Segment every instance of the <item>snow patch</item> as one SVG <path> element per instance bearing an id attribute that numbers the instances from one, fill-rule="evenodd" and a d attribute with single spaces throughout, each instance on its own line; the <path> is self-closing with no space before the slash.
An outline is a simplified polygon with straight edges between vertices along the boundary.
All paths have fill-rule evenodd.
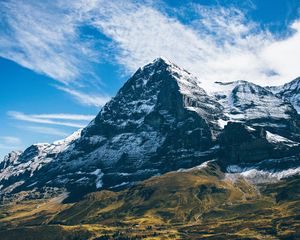
<path id="1" fill-rule="evenodd" d="M 226 168 L 229 173 L 226 173 L 225 176 L 228 180 L 235 181 L 241 177 L 252 183 L 256 184 L 265 183 L 269 183 L 276 182 L 282 179 L 292 176 L 300 174 L 300 167 L 288 169 L 280 171 L 272 171 L 260 170 L 256 169 L 242 168 L 236 165 L 232 165 Z"/>
<path id="2" fill-rule="evenodd" d="M 185 169 L 182 168 L 177 170 L 176 172 L 188 172 L 194 170 L 199 170 L 204 169 L 208 167 L 210 162 L 214 161 L 212 160 L 204 162 L 203 163 L 197 166 L 191 168 Z"/>
<path id="3" fill-rule="evenodd" d="M 300 144 L 298 143 L 297 143 L 286 138 L 276 134 L 270 133 L 272 132 L 267 131 L 266 135 L 266 139 L 271 143 L 283 143 L 289 146 L 297 146 Z"/>
<path id="4" fill-rule="evenodd" d="M 218 122 L 218 126 L 219 124 L 220 128 L 224 129 L 224 128 L 227 124 L 229 121 L 226 121 L 222 119 L 219 119 Z"/>
<path id="5" fill-rule="evenodd" d="M 122 183 L 115 185 L 109 188 L 111 189 L 119 187 L 124 186 L 129 184 L 129 182 L 122 182 Z"/>
<path id="6" fill-rule="evenodd" d="M 96 169 L 96 170 L 90 173 L 91 174 L 95 175 L 96 177 L 96 188 L 98 189 L 102 187 L 103 185 L 102 178 L 104 174 L 102 173 L 101 169 Z"/>

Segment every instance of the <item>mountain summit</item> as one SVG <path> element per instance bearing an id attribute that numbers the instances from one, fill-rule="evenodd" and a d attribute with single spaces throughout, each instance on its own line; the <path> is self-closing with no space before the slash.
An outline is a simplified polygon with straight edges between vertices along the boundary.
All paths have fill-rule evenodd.
<path id="1" fill-rule="evenodd" d="M 7 156 L 0 166 L 1 197 L 14 196 L 22 191 L 33 192 L 37 191 L 42 194 L 54 194 L 58 191 L 68 191 L 74 195 L 100 189 L 120 189 L 155 175 L 184 168 L 190 168 L 212 159 L 219 159 L 225 168 L 233 164 L 243 166 L 256 164 L 256 168 L 274 169 L 274 164 L 259 164 L 260 162 L 270 158 L 286 159 L 284 161 L 293 163 L 285 166 L 298 166 L 295 157 L 299 152 L 299 116 L 291 104 L 267 89 L 245 81 L 217 85 L 219 90 L 212 94 L 207 94 L 195 76 L 165 59 L 159 58 L 137 70 L 118 92 L 102 109 L 86 128 L 78 131 L 64 140 L 48 144 L 34 144 L 22 153 L 16 152 Z"/>

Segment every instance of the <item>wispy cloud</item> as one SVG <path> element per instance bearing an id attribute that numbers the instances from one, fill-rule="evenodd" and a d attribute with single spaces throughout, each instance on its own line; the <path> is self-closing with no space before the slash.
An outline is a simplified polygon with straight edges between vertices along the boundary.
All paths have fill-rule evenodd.
<path id="1" fill-rule="evenodd" d="M 22 144 L 22 140 L 18 137 L 14 136 L 0 136 L 0 149 L 2 149 L 6 151 L 9 151 L 17 149 L 21 149 L 23 148 Z M 1 155 L 0 157 L 0 162 L 1 160 Z"/>
<path id="2" fill-rule="evenodd" d="M 28 131 L 42 134 L 49 135 L 64 137 L 68 136 L 70 134 L 59 129 L 50 127 L 34 126 L 23 126 L 20 128 L 24 129 L 28 130 Z"/>
<path id="3" fill-rule="evenodd" d="M 4 144 L 9 145 L 20 145 L 22 142 L 20 138 L 13 136 L 0 136 L 0 139 Z"/>
<path id="4" fill-rule="evenodd" d="M 100 107 L 110 100 L 110 97 L 106 96 L 100 96 L 96 95 L 88 94 L 66 87 L 56 86 L 56 88 L 70 94 L 71 95 L 80 102 L 86 105 Z"/>
<path id="5" fill-rule="evenodd" d="M 56 116 L 52 115 L 51 117 L 53 118 L 45 118 L 45 115 L 41 115 L 42 117 L 38 116 L 40 115 L 32 114 L 26 114 L 21 112 L 15 111 L 10 111 L 6 113 L 8 114 L 7 115 L 14 119 L 22 121 L 45 124 L 56 125 L 66 126 L 71 127 L 78 128 L 82 128 L 86 126 L 85 124 L 78 123 L 67 121 L 59 121 L 53 120 Z M 78 118 L 78 115 L 74 115 L 77 117 L 75 118 Z M 63 118 L 65 119 L 69 119 L 70 121 L 70 118 Z M 71 119 L 74 120 L 78 120 L 80 119 Z M 56 118 L 59 119 L 63 119 L 61 118 Z M 88 117 L 90 117 L 89 114 Z"/>
<path id="6" fill-rule="evenodd" d="M 201 80 L 206 83 L 217 81 L 225 81 L 239 79 L 246 79 L 258 82 L 265 81 L 269 77 L 266 73 L 270 72 L 269 66 L 260 58 L 259 53 L 262 49 L 273 41 L 271 35 L 266 32 L 260 31 L 254 23 L 247 21 L 243 13 L 235 8 L 226 9 L 221 7 L 213 7 L 209 8 L 201 5 L 193 5 L 191 10 L 197 17 L 187 26 L 174 17 L 170 17 L 150 6 L 132 4 L 128 4 L 125 8 L 123 5 L 111 3 L 109 9 L 103 10 L 95 10 L 92 14 L 94 20 L 92 24 L 116 43 L 116 47 L 119 49 L 116 59 L 119 63 L 125 66 L 132 71 L 138 67 L 150 61 L 158 56 L 164 56 L 172 61 L 198 75 Z"/>
<path id="7" fill-rule="evenodd" d="M 98 63 L 103 59 L 101 50 L 95 52 L 95 43 L 99 43 L 104 40 L 87 38 L 82 36 L 80 29 L 84 24 L 82 22 L 81 13 L 77 11 L 75 2 L 71 7 L 60 1 L 45 1 L 41 2 L 35 1 L 20 1 L 11 0 L 7 1 L 0 1 L 0 56 L 12 60 L 25 67 L 54 79 L 65 85 L 73 85 L 73 89 L 83 85 L 100 87 L 100 77 L 94 74 L 93 69 L 93 64 Z M 89 78 L 89 82 L 84 80 Z M 82 99 L 76 98 L 80 101 Z"/>
<path id="8" fill-rule="evenodd" d="M 2 27 L 0 31 L 0 48 L 1 56 L 14 61 L 25 67 L 29 68 L 37 72 L 42 73 L 64 83 L 69 82 L 80 75 L 85 68 L 84 67 L 89 58 L 95 60 L 94 53 L 90 51 L 89 42 L 80 42 L 77 30 L 77 23 L 80 17 L 76 21 L 73 17 L 72 9 L 65 8 L 56 1 L 45 1 L 41 2 L 35 1 L 13 1 L 0 1 L 0 7 L 1 11 L 0 18 L 2 23 Z M 79 68 L 80 64 L 83 68 Z"/>
<path id="9" fill-rule="evenodd" d="M 95 116 L 94 115 L 90 115 L 72 114 L 59 113 L 57 114 L 32 114 L 31 116 L 36 118 L 45 119 L 58 119 L 69 120 L 88 121 L 92 120 Z"/>
<path id="10" fill-rule="evenodd" d="M 187 7 L 179 10 L 182 16 L 186 18 L 193 16 L 188 23 L 183 23 L 172 9 L 159 10 L 153 1 L 142 3 L 135 1 L 110 1 L 98 0 L 72 1 L 67 4 L 59 1 L 27 2 L 29 1 L 1 1 L 1 25 L 7 26 L 0 31 L 0 55 L 35 71 L 45 74 L 66 84 L 81 81 L 83 75 L 93 72 L 92 63 L 97 63 L 105 60 L 108 53 L 113 56 L 112 60 L 123 66 L 126 71 L 131 73 L 137 68 L 159 56 L 164 56 L 194 73 L 207 85 L 214 81 L 226 81 L 240 79 L 246 79 L 261 84 L 277 84 L 282 83 L 300 75 L 296 57 L 299 50 L 300 27 L 298 21 L 291 25 L 294 31 L 293 35 L 289 35 L 284 39 L 278 39 L 268 32 L 261 30 L 260 26 L 247 18 L 244 12 L 234 7 L 224 8 L 219 6 L 209 7 L 197 4 L 191 4 Z M 82 103 L 93 106 L 101 106 L 107 101 L 108 97 L 96 96 L 91 96 L 65 84 L 60 89 L 70 94 Z M 80 28 L 86 26 L 92 27 L 111 40 L 83 38 Z"/>
<path id="11" fill-rule="evenodd" d="M 7 151 L 12 151 L 17 149 L 21 149 L 24 147 L 18 146 L 7 145 L 0 143 L 0 149 L 3 149 Z M 0 159 L 1 161 L 1 157 L 0 155 Z"/>
<path id="12" fill-rule="evenodd" d="M 261 29 L 260 25 L 250 20 L 242 11 L 235 7 L 227 8 L 216 6 L 209 7 L 197 4 L 192 4 L 180 12 L 187 19 L 190 15 L 194 16 L 191 22 L 183 25 L 171 12 L 172 18 L 166 12 L 159 11 L 155 6 L 140 4 L 123 4 L 117 1 L 108 3 L 105 8 L 86 8 L 82 6 L 83 12 L 87 12 L 93 19 L 90 23 L 115 42 L 116 50 L 115 59 L 128 70 L 132 71 L 159 56 L 163 56 L 195 73 L 206 86 L 215 81 L 226 81 L 244 79 L 260 84 L 280 84 L 288 81 L 300 75 L 300 71 L 295 60 L 296 53 L 292 56 L 293 49 L 299 49 L 297 39 L 300 34 L 297 22 L 290 26 L 294 29 L 294 34 L 284 39 L 278 39 L 269 32 Z M 288 49 L 287 53 L 284 49 Z"/>

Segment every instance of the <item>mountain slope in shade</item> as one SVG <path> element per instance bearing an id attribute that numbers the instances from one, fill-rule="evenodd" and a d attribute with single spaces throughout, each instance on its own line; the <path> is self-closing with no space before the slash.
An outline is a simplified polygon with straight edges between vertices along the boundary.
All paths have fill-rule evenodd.
<path id="1" fill-rule="evenodd" d="M 194 75 L 164 59 L 160 58 L 138 70 L 124 85 L 111 101 L 107 103 L 91 123 L 85 128 L 76 132 L 69 137 L 51 144 L 45 143 L 35 144 L 21 152 L 11 152 L 0 164 L 0 238 L 13 239 L 27 237 L 31 239 L 88 239 L 92 240 L 107 239 L 218 239 L 299 239 L 300 165 L 300 120 L 291 96 L 297 96 L 297 80 L 282 87 L 266 88 L 244 81 L 225 83 L 216 83 L 216 90 L 208 95 Z"/>
<path id="2" fill-rule="evenodd" d="M 216 152 L 216 138 L 221 129 L 218 122 L 224 117 L 223 112 L 223 107 L 202 89 L 193 75 L 164 59 L 159 58 L 140 69 L 130 78 L 111 101 L 106 104 L 96 118 L 81 132 L 76 133 L 76 137 L 62 142 L 51 144 L 37 144 L 30 147 L 20 155 L 17 166 L 7 167 L 1 171 L 0 175 L 3 192 L 16 192 L 26 189 L 49 187 L 66 187 L 70 191 L 90 191 L 98 188 L 115 188 L 133 183 L 155 175 L 180 168 L 191 167 L 214 157 Z"/>
<path id="3" fill-rule="evenodd" d="M 299 116 L 291 103 L 269 89 L 244 81 L 225 83 L 216 83 L 216 91 L 211 94 L 207 94 L 195 76 L 165 59 L 159 58 L 139 69 L 124 85 L 115 96 L 102 109 L 92 122 L 85 128 L 76 132 L 66 139 L 49 144 L 34 144 L 23 152 L 10 153 L 1 164 L 0 177 L 1 199 L 17 195 L 24 198 L 23 192 L 29 193 L 26 197 L 31 197 L 37 191 L 49 195 L 64 191 L 72 192 L 71 196 L 78 196 L 97 189 L 106 189 L 119 190 L 155 175 L 184 168 L 194 167 L 205 161 L 217 158 L 220 162 L 223 169 L 237 165 L 246 171 L 251 167 L 263 171 L 286 171 L 290 168 L 299 168 L 300 138 L 300 125 Z"/>

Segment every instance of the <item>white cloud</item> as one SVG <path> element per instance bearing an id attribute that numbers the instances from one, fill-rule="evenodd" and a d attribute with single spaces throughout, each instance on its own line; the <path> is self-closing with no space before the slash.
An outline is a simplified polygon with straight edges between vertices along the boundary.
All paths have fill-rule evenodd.
<path id="1" fill-rule="evenodd" d="M 261 30 L 259 25 L 248 20 L 242 11 L 235 8 L 207 7 L 200 5 L 195 5 L 191 7 L 198 16 L 189 25 L 181 23 L 178 19 L 169 16 L 148 5 L 129 4 L 125 5 L 116 2 L 108 4 L 108 8 L 94 9 L 89 12 L 93 17 L 93 25 L 113 40 L 119 50 L 116 56 L 117 61 L 131 71 L 159 56 L 164 56 L 181 66 L 196 74 L 207 88 L 213 81 L 227 81 L 243 79 L 264 85 L 277 84 L 289 81 L 300 75 L 300 70 L 297 66 L 296 54 L 292 56 L 293 49 L 300 49 L 298 38 L 299 28 L 294 23 L 295 34 L 282 41 L 275 38 L 270 32 Z"/>
<path id="2" fill-rule="evenodd" d="M 85 124 L 76 123 L 72 122 L 62 121 L 55 121 L 48 118 L 49 119 L 41 117 L 43 118 L 38 117 L 38 115 L 33 115 L 27 114 L 20 112 L 14 111 L 11 111 L 7 112 L 8 116 L 12 117 L 13 119 L 30 122 L 37 123 L 47 124 L 54 125 L 58 125 L 71 127 L 78 128 L 82 128 L 86 126 Z"/>
<path id="3" fill-rule="evenodd" d="M 94 51 L 94 42 L 102 42 L 98 39 L 83 38 L 80 33 L 80 29 L 84 24 L 81 23 L 81 13 L 76 10 L 76 6 L 69 6 L 59 1 L 45 1 L 41 2 L 35 1 L 32 2 L 24 1 L 8 0 L 10 1 L 0 1 L 0 56 L 11 60 L 21 65 L 34 71 L 45 75 L 67 85 L 73 84 L 73 88 L 84 85 L 99 87 L 102 83 L 100 81 L 100 77 L 95 75 L 93 71 L 93 64 L 102 60 L 102 51 Z M 89 81 L 84 80 L 89 78 Z"/>
<path id="4" fill-rule="evenodd" d="M 19 146 L 5 145 L 0 143 L 0 149 L 9 150 L 7 151 L 12 151 L 17 149 L 21 149 L 24 148 Z M 2 157 L 0 154 L 0 159 L 1 161 Z"/>
<path id="5" fill-rule="evenodd" d="M 83 120 L 90 121 L 96 116 L 92 115 L 88 115 L 76 114 L 71 114 L 60 113 L 56 114 L 33 114 L 30 116 L 42 119 L 56 119 L 73 120 L 77 121 L 75 120 L 81 121 Z"/>
<path id="6" fill-rule="evenodd" d="M 1 21 L 10 27 L 0 30 L 0 55 L 24 66 L 52 77 L 64 83 L 78 82 L 81 75 L 92 71 L 91 62 L 101 62 L 109 54 L 114 56 L 110 60 L 115 60 L 131 73 L 140 66 L 145 64 L 160 56 L 164 56 L 179 65 L 196 74 L 206 86 L 215 81 L 227 81 L 241 79 L 249 80 L 259 84 L 279 84 L 290 80 L 300 75 L 296 57 L 299 50 L 300 27 L 298 21 L 293 24 L 294 34 L 284 39 L 277 39 L 268 32 L 262 31 L 256 23 L 249 21 L 242 11 L 235 8 L 209 7 L 195 4 L 181 10 L 184 18 L 192 11 L 193 21 L 184 24 L 178 20 L 173 11 L 167 16 L 169 9 L 161 11 L 150 1 L 146 4 L 140 4 L 136 2 L 93 0 L 79 0 L 66 3 L 58 1 L 47 1 L 42 3 L 32 2 L 1 1 Z M 75 97 L 79 101 L 90 106 L 101 106 L 107 101 L 107 97 L 92 96 L 67 85 L 59 88 Z M 104 44 L 98 39 L 82 40 L 79 29 L 83 26 L 92 26 L 112 40 Z"/>
<path id="7" fill-rule="evenodd" d="M 3 144 L 8 145 L 20 145 L 22 142 L 20 138 L 13 136 L 2 136 L 1 135 L 0 140 L 2 140 Z"/>
<path id="8" fill-rule="evenodd" d="M 280 50 L 276 44 L 280 42 L 270 32 L 261 30 L 259 25 L 249 20 L 242 11 L 236 8 L 208 7 L 195 4 L 189 6 L 188 14 L 192 11 L 197 16 L 188 24 L 184 24 L 174 17 L 169 16 L 150 5 L 123 3 L 119 1 L 111 2 L 101 5 L 103 1 L 93 1 L 93 5 L 77 5 L 78 9 L 82 12 L 86 19 L 93 19 L 88 22 L 111 39 L 115 45 L 115 60 L 130 72 L 160 56 L 164 56 L 181 66 L 196 74 L 207 88 L 213 81 L 227 81 L 245 79 L 263 85 L 287 82 L 300 75 L 300 70 L 292 71 L 289 66 L 286 71 L 279 70 L 284 66 L 296 65 L 297 61 L 292 58 L 287 58 L 288 54 Z M 278 56 L 285 55 L 286 63 L 282 66 L 280 60 L 278 65 L 271 54 L 263 54 L 270 46 L 274 46 L 270 51 L 278 54 Z M 283 43 L 294 48 L 298 45 L 296 39 L 294 42 L 296 46 L 291 46 L 292 35 Z"/>
<path id="9" fill-rule="evenodd" d="M 88 94 L 81 92 L 77 90 L 66 87 L 56 86 L 56 88 L 70 94 L 71 95 L 81 103 L 85 104 L 86 105 L 100 107 L 110 100 L 110 97 L 106 96 L 102 96 L 98 95 Z"/>
<path id="10" fill-rule="evenodd" d="M 272 69 L 282 78 L 280 83 L 284 83 L 286 80 L 290 80 L 299 76 L 300 76 L 299 60 L 300 52 L 300 21 L 296 21 L 290 26 L 294 30 L 294 34 L 288 38 L 272 42 L 271 44 L 264 48 L 261 53 L 261 57 L 265 60 L 268 65 L 270 69 Z"/>
<path id="11" fill-rule="evenodd" d="M 45 1 L 41 2 L 35 1 L 4 1 L 0 2 L 1 13 L 0 17 L 2 25 L 6 25 L 0 31 L 0 55 L 16 62 L 23 66 L 63 82 L 69 82 L 80 76 L 88 59 L 94 60 L 95 53 L 90 51 L 90 43 L 79 41 L 77 28 L 79 18 L 75 20 L 72 10 L 59 5 L 57 1 Z"/>
<path id="12" fill-rule="evenodd" d="M 9 151 L 11 151 L 17 149 L 21 149 L 23 148 L 22 144 L 22 140 L 19 138 L 15 136 L 0 136 L 0 150 L 4 150 L 2 151 L 0 151 L 0 162 L 3 157 L 3 153 Z"/>
<path id="13" fill-rule="evenodd" d="M 69 135 L 69 133 L 68 133 L 56 128 L 47 127 L 35 126 L 22 126 L 22 129 L 24 129 L 28 130 L 32 132 L 40 133 L 41 134 L 52 135 L 56 136 L 65 137 Z"/>

